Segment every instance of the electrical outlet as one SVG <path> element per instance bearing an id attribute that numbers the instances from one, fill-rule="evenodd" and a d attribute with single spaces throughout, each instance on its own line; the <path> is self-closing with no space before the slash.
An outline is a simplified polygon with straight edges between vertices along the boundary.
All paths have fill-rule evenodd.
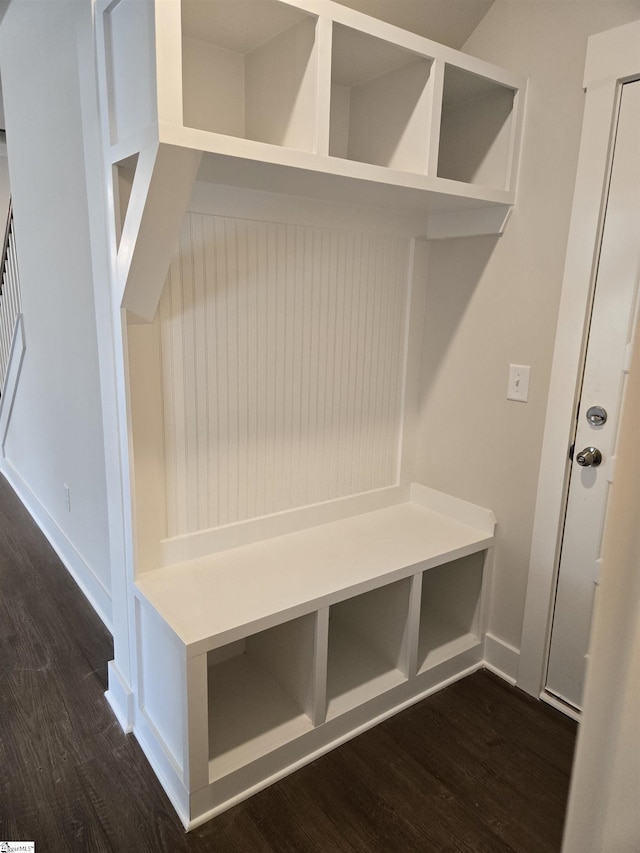
<path id="1" fill-rule="evenodd" d="M 528 396 L 530 372 L 530 365 L 510 364 L 509 369 L 509 375 L 507 393 L 507 399 L 515 401 L 524 402 L 528 402 Z"/>
<path id="2" fill-rule="evenodd" d="M 70 491 L 69 487 L 66 483 L 63 484 L 65 504 L 67 511 L 71 512 L 71 506 Z"/>

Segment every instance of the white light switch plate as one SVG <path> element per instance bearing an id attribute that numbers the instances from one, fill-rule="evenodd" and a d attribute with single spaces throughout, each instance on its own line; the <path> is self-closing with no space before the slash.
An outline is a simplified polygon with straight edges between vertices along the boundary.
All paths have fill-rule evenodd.
<path id="1" fill-rule="evenodd" d="M 507 399 L 522 402 L 528 402 L 528 396 L 530 373 L 530 365 L 509 364 L 509 375 L 507 393 Z"/>

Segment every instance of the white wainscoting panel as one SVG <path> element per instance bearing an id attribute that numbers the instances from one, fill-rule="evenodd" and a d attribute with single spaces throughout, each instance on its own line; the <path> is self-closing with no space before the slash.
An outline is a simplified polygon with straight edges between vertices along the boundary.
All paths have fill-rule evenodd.
<path id="1" fill-rule="evenodd" d="M 401 427 L 410 248 L 409 239 L 399 236 L 186 213 L 159 308 L 166 465 L 168 537 L 172 537 L 396 484 Z"/>

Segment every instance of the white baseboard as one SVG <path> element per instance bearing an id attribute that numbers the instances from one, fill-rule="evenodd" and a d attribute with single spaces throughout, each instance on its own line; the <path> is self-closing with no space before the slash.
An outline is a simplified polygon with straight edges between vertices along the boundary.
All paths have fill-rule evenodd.
<path id="1" fill-rule="evenodd" d="M 91 568 L 47 511 L 7 458 L 1 458 L 0 463 L 0 470 L 11 486 L 87 599 L 111 634 L 113 634 L 111 616 L 112 606 L 110 593 Z"/>
<path id="2" fill-rule="evenodd" d="M 107 700 L 124 732 L 129 733 L 133 731 L 134 723 L 134 696 L 131 689 L 122 676 L 114 660 L 108 662 L 108 689 L 104 695 Z"/>
<path id="3" fill-rule="evenodd" d="M 581 711 L 560 700 L 545 690 L 543 690 L 540 695 L 540 700 L 566 715 L 573 720 L 579 723 L 582 717 Z"/>
<path id="4" fill-rule="evenodd" d="M 187 831 L 192 828 L 190 820 L 190 796 L 180 777 L 180 772 L 173 762 L 169 758 L 158 739 L 155 731 L 144 714 L 138 712 L 135 716 L 134 734 L 143 752 L 184 827 Z"/>
<path id="5" fill-rule="evenodd" d="M 516 684 L 520 654 L 519 650 L 489 633 L 488 632 L 485 637 L 484 665 L 488 669 L 508 682 L 513 686 Z"/>

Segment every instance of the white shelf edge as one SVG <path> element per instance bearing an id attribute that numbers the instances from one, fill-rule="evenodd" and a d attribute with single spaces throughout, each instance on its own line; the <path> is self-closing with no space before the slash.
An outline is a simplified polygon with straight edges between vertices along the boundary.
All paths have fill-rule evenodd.
<path id="1" fill-rule="evenodd" d="M 393 689 L 407 682 L 407 677 L 397 669 L 389 669 L 376 678 L 355 686 L 349 690 L 329 698 L 327 704 L 326 722 L 330 721 Z"/>
<path id="2" fill-rule="evenodd" d="M 504 205 L 463 211 L 451 213 L 435 213 L 428 216 L 426 232 L 423 236 L 429 240 L 438 240 L 453 237 L 463 237 L 497 235 L 501 235 L 510 216 L 512 207 Z"/>
<path id="3" fill-rule="evenodd" d="M 135 594 L 156 611 L 187 648 L 189 658 L 354 596 L 488 548 L 493 544 L 494 521 L 492 512 L 425 487 L 414 487 L 415 503 L 403 503 L 217 553 L 204 558 L 162 568 L 142 574 L 135 583 Z M 224 602 L 213 612 L 210 602 Z M 268 567 L 278 567 L 276 575 Z M 253 594 L 247 595 L 248 583 Z"/>
<path id="4" fill-rule="evenodd" d="M 481 646 L 482 644 L 480 637 L 472 632 L 467 632 L 429 650 L 422 660 L 419 659 L 418 671 L 418 675 L 425 673 L 445 662 L 452 660 L 460 654 Z"/>
<path id="5" fill-rule="evenodd" d="M 430 175 L 396 169 L 374 164 L 280 146 L 243 137 L 229 136 L 201 129 L 167 124 L 159 124 L 159 143 L 198 150 L 209 157 L 208 164 L 212 182 L 242 186 L 256 184 L 259 177 L 264 182 L 274 167 L 281 167 L 298 180 L 306 174 L 310 179 L 318 175 L 326 180 L 337 179 L 374 184 L 381 193 L 383 187 L 396 188 L 458 200 L 459 204 L 469 203 L 473 207 L 514 204 L 515 195 L 512 191 Z M 254 173 L 247 176 L 242 172 L 251 167 Z M 201 171 L 200 180 L 206 180 L 206 171 Z M 276 180 L 272 189 L 275 192 L 280 181 Z M 288 189 L 289 194 L 301 194 Z M 257 190 L 265 186 L 255 186 Z"/>

